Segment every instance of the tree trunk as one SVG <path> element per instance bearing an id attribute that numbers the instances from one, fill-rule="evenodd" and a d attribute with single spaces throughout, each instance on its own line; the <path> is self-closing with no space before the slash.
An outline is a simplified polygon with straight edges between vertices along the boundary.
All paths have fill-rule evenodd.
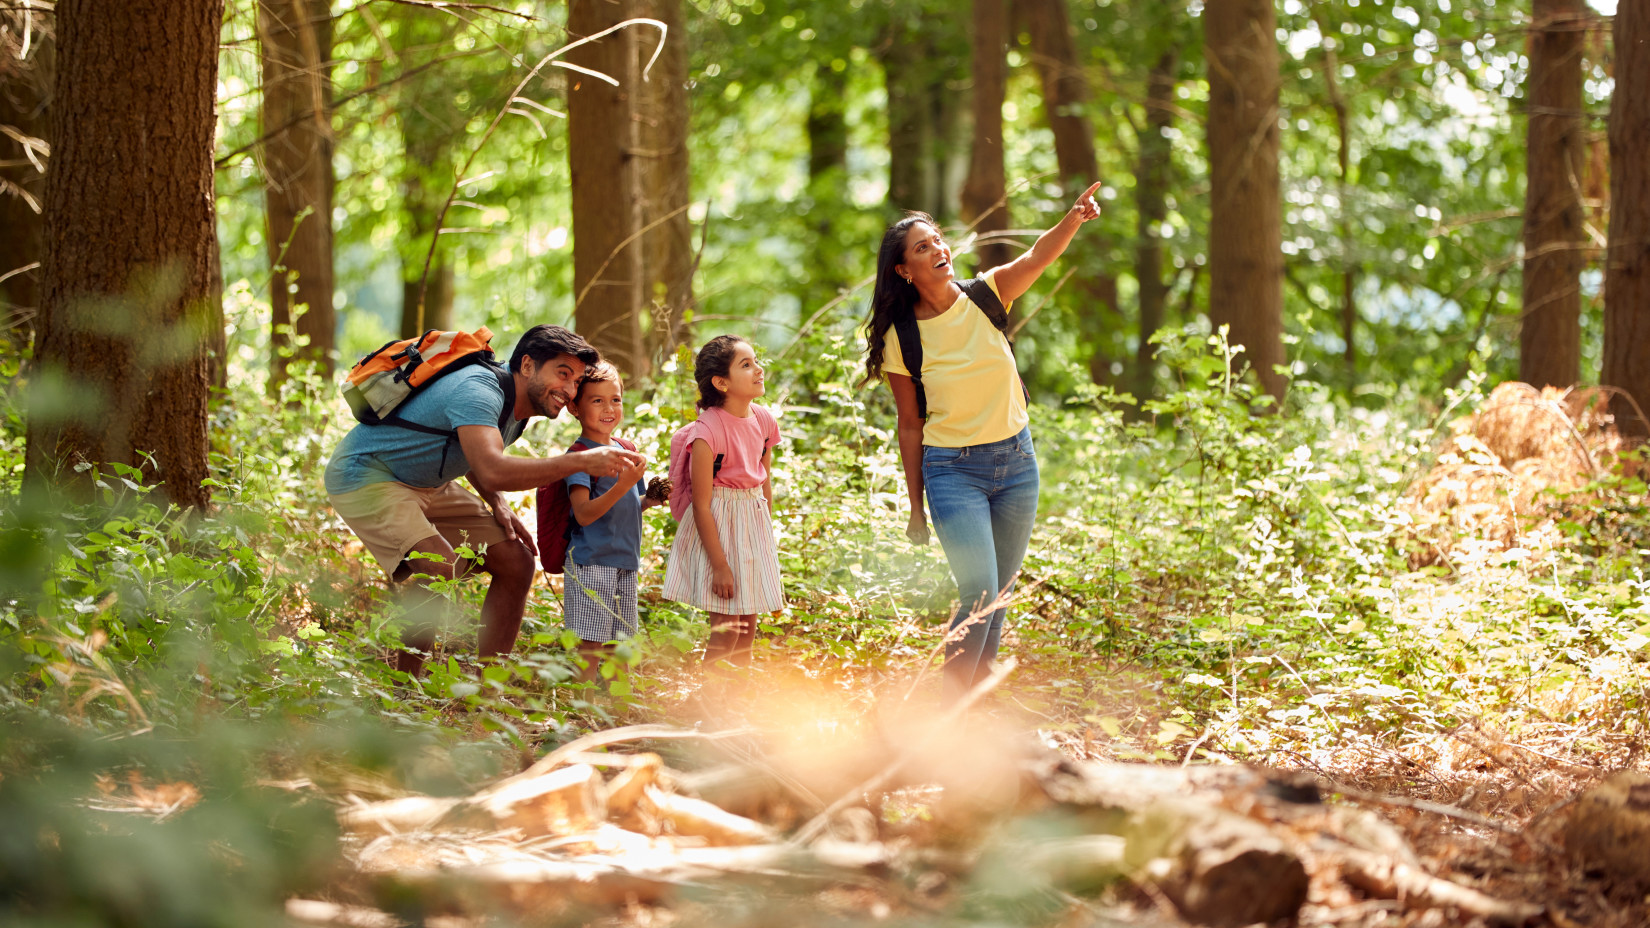
<path id="1" fill-rule="evenodd" d="M 451 152 L 455 141 L 462 136 L 465 120 L 439 68 L 431 68 L 402 83 L 398 115 L 403 147 L 403 164 L 400 178 L 403 232 L 400 241 L 404 299 L 399 334 L 407 339 L 429 329 L 452 329 L 453 273 L 449 251 L 439 246 L 431 252 L 431 237 L 436 234 L 436 217 L 454 182 Z M 397 11 L 392 45 L 404 68 L 414 67 L 413 58 L 433 55 L 448 42 L 453 18 L 442 13 L 410 6 Z M 423 289 L 422 307 L 418 297 Z"/>
<path id="2" fill-rule="evenodd" d="M 618 86 L 575 73 L 568 74 L 568 133 L 573 215 L 575 322 L 577 330 L 626 375 L 646 374 L 645 357 L 641 340 L 642 274 L 641 249 L 634 236 L 640 228 L 633 95 L 637 89 L 635 29 L 625 29 L 568 53 L 569 62 L 616 78 Z M 629 17 L 630 0 L 569 0 L 568 31 L 574 37 L 590 36 Z"/>
<path id="3" fill-rule="evenodd" d="M 1091 122 L 1083 111 L 1090 98 L 1089 86 L 1073 40 L 1065 0 L 1017 0 L 1029 33 L 1033 61 L 1040 76 L 1046 116 L 1054 137 L 1058 174 L 1069 203 L 1100 177 Z M 1104 254 L 1111 249 L 1103 236 L 1087 235 L 1075 240 L 1065 259 L 1078 270 L 1069 283 L 1080 305 L 1077 315 L 1083 328 L 1092 335 L 1091 379 L 1098 383 L 1112 383 L 1111 360 L 1104 349 L 1111 341 L 1111 328 L 1121 321 L 1115 278 L 1101 270 Z"/>
<path id="4" fill-rule="evenodd" d="M 1144 129 L 1138 141 L 1135 177 L 1137 225 L 1134 271 L 1138 283 L 1139 323 L 1133 394 L 1143 403 L 1155 394 L 1155 350 L 1150 337 L 1164 324 L 1164 311 L 1169 289 L 1163 277 L 1163 252 L 1161 229 L 1167 217 L 1166 199 L 1169 181 L 1171 146 L 1167 133 L 1173 122 L 1173 96 L 1180 49 L 1172 48 L 1161 54 L 1148 73 Z"/>
<path id="5" fill-rule="evenodd" d="M 262 128 L 274 134 L 263 144 L 267 211 L 266 241 L 271 267 L 270 295 L 272 311 L 272 384 L 284 379 L 292 342 L 289 329 L 309 342 L 293 356 L 318 362 L 324 374 L 330 378 L 335 327 L 332 228 L 332 138 L 330 120 L 331 81 L 330 70 L 332 23 L 328 0 L 262 0 L 257 9 L 263 76 Z M 294 312 L 302 312 L 294 325 Z"/>
<path id="6" fill-rule="evenodd" d="M 927 147 L 927 111 L 924 105 L 926 93 L 913 76 L 922 64 L 922 53 L 918 37 L 906 35 L 900 23 L 896 21 L 885 40 L 881 57 L 884 73 L 889 131 L 889 204 L 896 209 L 934 212 L 927 196 L 923 162 Z"/>
<path id="7" fill-rule="evenodd" d="M 1341 332 L 1343 339 L 1343 361 L 1348 379 L 1349 394 L 1357 379 L 1356 331 L 1358 316 L 1356 301 L 1357 264 L 1353 239 L 1350 200 L 1350 130 L 1348 105 L 1339 83 L 1339 63 L 1336 49 L 1339 41 L 1323 15 L 1321 6 L 1312 6 L 1312 12 L 1322 38 L 1326 91 L 1336 120 L 1338 172 L 1337 176 L 1338 226 L 1340 240 L 1342 289 Z"/>
<path id="8" fill-rule="evenodd" d="M 643 227 L 652 227 L 640 240 L 640 250 L 646 265 L 644 304 L 652 318 L 648 336 L 649 358 L 664 357 L 689 337 L 684 320 L 695 306 L 692 285 L 694 262 L 691 224 L 687 210 L 690 200 L 688 70 L 687 33 L 683 21 L 682 0 L 640 0 L 636 14 L 659 20 L 668 26 L 667 38 L 647 81 L 641 85 L 637 126 Z M 637 41 L 639 65 L 645 65 L 654 48 L 653 40 Z"/>
<path id="9" fill-rule="evenodd" d="M 58 66 L 51 118 L 53 157 L 45 189 L 46 245 L 37 349 L 41 389 L 83 388 L 88 395 L 60 419 L 36 415 L 29 420 L 28 467 L 32 479 L 74 480 L 76 464 L 114 462 L 142 466 L 179 506 L 208 504 L 207 364 L 202 330 L 210 292 L 213 239 L 213 148 L 219 36 L 225 0 L 78 0 L 57 10 Z"/>
<path id="10" fill-rule="evenodd" d="M 1582 51 L 1587 14 L 1583 0 L 1534 0 L 1534 19 L 1529 34 L 1530 65 L 1528 81 L 1527 183 L 1524 219 L 1523 309 L 1520 331 L 1520 379 L 1534 386 L 1571 387 L 1579 377 L 1580 331 L 1580 279 L 1585 245 L 1580 185 L 1584 170 L 1584 131 L 1582 107 Z"/>
<path id="11" fill-rule="evenodd" d="M 0 330 L 17 351 L 30 343 L 39 302 L 40 263 L 44 251 L 42 207 L 49 147 L 47 119 L 55 66 L 54 18 L 37 10 L 13 9 L 0 12 L 0 125 L 18 133 L 0 132 Z M 30 36 L 27 50 L 22 43 L 25 31 Z"/>
<path id="12" fill-rule="evenodd" d="M 1010 31 L 1007 0 L 972 0 L 972 20 L 973 126 L 971 155 L 967 179 L 962 191 L 963 221 L 973 224 L 975 233 L 984 236 L 1010 228 L 1006 197 L 1002 110 L 1006 89 L 1006 39 Z M 976 274 L 1008 262 L 1014 257 L 1008 244 L 986 244 L 976 248 Z"/>
<path id="13" fill-rule="evenodd" d="M 1253 367 L 1264 391 L 1281 400 L 1287 380 L 1274 369 L 1285 361 L 1282 342 L 1282 289 L 1281 216 L 1279 168 L 1279 55 L 1275 35 L 1275 12 L 1269 0 L 1207 0 L 1203 17 L 1209 92 L 1207 132 L 1210 158 L 1210 316 L 1213 327 L 1229 326 L 1229 341 L 1246 349 L 1234 362 Z"/>
<path id="14" fill-rule="evenodd" d="M 1650 436 L 1650 423 L 1643 417 L 1650 404 L 1650 159 L 1645 156 L 1650 150 L 1650 5 L 1641 1 L 1620 4 L 1613 23 L 1614 69 L 1615 82 L 1608 125 L 1611 209 L 1604 288 L 1605 320 L 1601 382 L 1626 392 L 1613 398 L 1611 407 L 1621 431 L 1639 440 Z"/>
<path id="15" fill-rule="evenodd" d="M 817 258 L 807 269 L 810 282 L 803 304 L 805 316 L 838 296 L 851 282 L 845 271 L 848 266 L 845 244 L 837 240 L 837 232 L 832 219 L 849 206 L 851 199 L 847 191 L 848 128 L 846 120 L 847 70 L 834 70 L 827 61 L 816 66 L 812 83 L 810 107 L 806 125 L 809 147 L 809 230 L 814 238 L 813 251 Z"/>

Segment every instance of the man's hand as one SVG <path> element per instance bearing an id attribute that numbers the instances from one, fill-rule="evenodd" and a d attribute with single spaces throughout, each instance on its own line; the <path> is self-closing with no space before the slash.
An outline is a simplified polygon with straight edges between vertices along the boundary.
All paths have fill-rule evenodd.
<path id="1" fill-rule="evenodd" d="M 648 459 L 641 454 L 616 447 L 602 447 L 574 453 L 579 459 L 580 469 L 594 477 L 605 477 L 619 475 L 628 468 L 645 468 Z"/>
<path id="2" fill-rule="evenodd" d="M 730 566 L 725 565 L 712 568 L 712 576 L 711 591 L 715 596 L 725 599 L 732 599 L 736 591 L 734 576 Z"/>
<path id="3" fill-rule="evenodd" d="M 619 485 L 627 488 L 639 482 L 645 474 L 646 461 L 644 457 L 641 463 L 622 468 L 619 474 L 618 481 Z"/>
<path id="4" fill-rule="evenodd" d="M 537 557 L 538 551 L 533 535 L 518 516 L 500 499 L 492 506 L 493 516 L 503 530 L 506 540 L 522 542 L 533 556 Z"/>
<path id="5" fill-rule="evenodd" d="M 915 508 L 911 514 L 906 531 L 906 536 L 914 545 L 926 545 L 930 539 L 930 534 L 925 515 L 921 508 Z"/>

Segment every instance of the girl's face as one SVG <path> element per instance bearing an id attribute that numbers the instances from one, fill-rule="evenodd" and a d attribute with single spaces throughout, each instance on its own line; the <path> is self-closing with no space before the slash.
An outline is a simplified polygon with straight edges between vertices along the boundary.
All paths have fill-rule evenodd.
<path id="1" fill-rule="evenodd" d="M 916 222 L 908 229 L 903 252 L 903 261 L 895 267 L 896 273 L 916 285 L 948 283 L 954 276 L 954 269 L 951 262 L 951 251 L 938 230 L 931 224 L 924 222 Z"/>
<path id="2" fill-rule="evenodd" d="M 765 395 L 764 370 L 756 359 L 753 347 L 748 343 L 741 341 L 734 345 L 732 358 L 727 375 L 716 378 L 715 384 L 730 398 L 749 400 Z"/>
<path id="3" fill-rule="evenodd" d="M 572 408 L 574 414 L 587 431 L 597 435 L 609 436 L 623 420 L 622 384 L 614 380 L 586 383 L 579 398 Z"/>

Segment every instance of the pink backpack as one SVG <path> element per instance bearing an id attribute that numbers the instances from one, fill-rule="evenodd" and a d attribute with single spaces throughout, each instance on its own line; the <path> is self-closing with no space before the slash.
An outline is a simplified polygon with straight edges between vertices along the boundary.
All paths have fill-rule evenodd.
<path id="1" fill-rule="evenodd" d="M 679 523 L 692 505 L 691 472 L 691 450 L 694 441 L 703 438 L 715 455 L 712 467 L 713 475 L 718 474 L 723 464 L 727 443 L 726 433 L 713 415 L 707 409 L 701 411 L 699 418 L 677 430 L 671 437 L 669 448 L 669 476 L 672 486 L 669 502 L 672 517 Z M 765 427 L 772 422 L 772 414 L 762 407 L 752 406 L 753 413 L 762 419 Z M 764 439 L 764 454 L 768 442 Z"/>

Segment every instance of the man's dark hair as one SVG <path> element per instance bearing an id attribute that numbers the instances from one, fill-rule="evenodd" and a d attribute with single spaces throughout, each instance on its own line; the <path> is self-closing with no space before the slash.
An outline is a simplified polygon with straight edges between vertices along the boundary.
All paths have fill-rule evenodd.
<path id="1" fill-rule="evenodd" d="M 589 367 L 601 360 L 599 352 L 581 336 L 561 326 L 542 323 L 526 331 L 515 345 L 509 363 L 511 373 L 519 373 L 521 360 L 524 356 L 532 358 L 537 364 L 542 365 L 563 354 L 575 357 Z"/>

